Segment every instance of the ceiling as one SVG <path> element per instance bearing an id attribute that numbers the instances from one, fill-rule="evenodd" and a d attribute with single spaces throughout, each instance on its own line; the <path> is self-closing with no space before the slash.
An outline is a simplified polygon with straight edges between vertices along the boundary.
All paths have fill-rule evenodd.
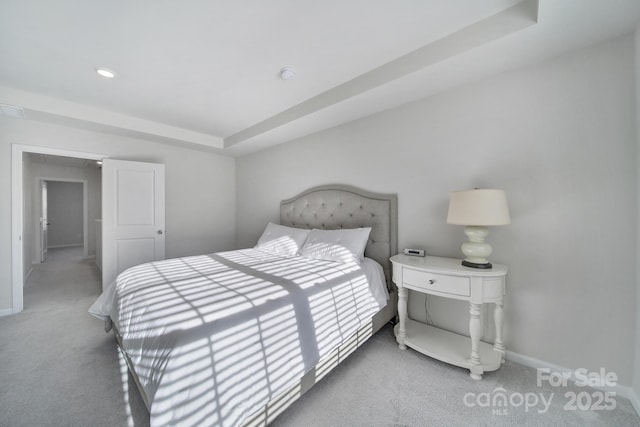
<path id="1" fill-rule="evenodd" d="M 0 103 L 23 107 L 27 120 L 40 120 L 241 155 L 379 112 L 485 77 L 535 62 L 635 30 L 640 17 L 639 0 L 341 0 L 245 0 L 154 0 L 93 2 L 84 0 L 3 0 L 0 5 Z M 95 67 L 106 67 L 118 73 L 115 79 L 105 79 L 95 74 Z M 287 65 L 296 69 L 295 79 L 284 81 L 278 71 Z"/>

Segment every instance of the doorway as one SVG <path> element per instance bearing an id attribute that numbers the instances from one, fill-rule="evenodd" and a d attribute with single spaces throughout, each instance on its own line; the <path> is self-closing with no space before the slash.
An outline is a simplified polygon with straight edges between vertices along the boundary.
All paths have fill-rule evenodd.
<path id="1" fill-rule="evenodd" d="M 48 178 L 39 178 L 41 195 L 40 200 L 40 217 L 34 219 L 40 230 L 40 262 L 45 262 L 50 249 L 62 249 L 73 248 L 77 250 L 56 251 L 59 258 L 61 254 L 76 254 L 78 247 L 85 258 L 89 258 L 88 236 L 87 203 L 87 180 L 60 180 Z M 92 255 L 95 256 L 95 249 Z"/>
<path id="2" fill-rule="evenodd" d="M 34 155 L 49 156 L 49 158 L 67 158 L 60 161 L 74 161 L 95 167 L 94 172 L 101 178 L 101 171 L 96 163 L 107 156 L 102 154 L 73 151 L 42 147 L 13 144 L 12 149 L 12 297 L 12 312 L 17 313 L 23 310 L 23 289 L 31 269 L 32 262 L 40 262 L 40 250 L 42 246 L 40 232 L 41 225 L 39 219 L 41 213 L 39 207 L 42 199 L 40 195 L 40 181 L 36 179 L 36 173 L 42 178 L 82 181 L 82 177 L 74 177 L 64 176 L 60 178 L 47 172 L 37 172 L 38 167 L 29 156 Z M 98 190 L 96 205 L 89 204 L 85 224 L 96 222 L 88 220 L 93 217 L 97 219 L 101 217 L 101 183 L 87 182 L 87 193 L 94 187 Z M 93 232 L 89 230 L 83 233 L 83 244 L 87 251 L 86 256 L 90 257 L 93 251 L 91 245 Z M 32 219 L 37 211 L 37 225 Z M 87 202 L 87 194 L 85 195 L 83 204 Z"/>
<path id="3" fill-rule="evenodd" d="M 85 221 L 92 225 L 84 233 L 85 244 L 90 256 L 102 249 L 102 281 L 108 285 L 126 267 L 146 262 L 164 259 L 165 250 L 164 183 L 164 165 L 160 164 L 109 159 L 104 155 L 14 144 L 12 150 L 12 313 L 23 311 L 24 299 L 24 288 L 33 260 L 40 260 L 40 252 L 33 250 L 34 242 L 41 248 L 42 244 L 40 235 L 41 221 L 38 221 L 36 230 L 31 226 L 34 209 L 41 214 L 38 201 L 43 199 L 32 195 L 40 193 L 40 181 L 33 180 L 35 165 L 30 155 L 39 155 L 44 158 L 67 162 L 82 162 L 96 168 L 99 178 L 97 203 L 98 207 L 92 210 L 91 201 Z M 102 219 L 102 198 L 111 206 L 118 206 L 117 210 L 107 209 Z M 50 223 L 50 199 L 47 201 L 48 210 L 44 224 Z M 103 173 L 105 174 L 105 193 L 101 191 Z M 136 226 L 126 228 L 127 233 L 119 232 L 128 224 Z M 50 229 L 47 224 L 47 238 L 50 246 Z M 92 185 L 90 180 L 86 186 L 90 195 Z M 100 237 L 99 230 L 104 230 L 104 235 Z M 103 158 L 105 167 L 104 172 L 101 165 Z M 96 245 L 102 238 L 102 245 Z M 48 175 L 43 173 L 40 180 Z M 37 186 L 29 183 L 37 181 Z M 85 192 L 85 204 L 88 199 Z M 96 259 L 98 268 L 100 259 Z M 47 192 L 51 191 L 48 183 Z"/>
<path id="4" fill-rule="evenodd" d="M 29 268 L 28 262 L 38 264 L 45 261 L 51 248 L 81 247 L 84 259 L 95 258 L 96 234 L 96 220 L 101 218 L 101 169 L 97 161 L 70 157 L 29 153 L 25 153 L 23 157 L 25 185 L 23 187 L 25 230 L 24 244 L 25 248 L 25 267 Z"/>

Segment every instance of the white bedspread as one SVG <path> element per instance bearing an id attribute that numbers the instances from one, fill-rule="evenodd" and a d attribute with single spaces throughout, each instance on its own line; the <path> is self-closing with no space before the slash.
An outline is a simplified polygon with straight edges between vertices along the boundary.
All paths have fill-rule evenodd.
<path id="1" fill-rule="evenodd" d="M 150 404 L 151 425 L 203 425 L 236 426 L 271 399 L 291 386 L 320 360 L 355 332 L 386 304 L 384 279 L 368 280 L 366 276 L 378 268 L 361 266 L 297 257 L 284 258 L 273 253 L 256 249 L 243 250 L 175 259 L 140 265 L 123 272 L 91 307 L 90 312 L 98 318 L 111 318 L 121 335 L 123 348 L 129 356 Z"/>

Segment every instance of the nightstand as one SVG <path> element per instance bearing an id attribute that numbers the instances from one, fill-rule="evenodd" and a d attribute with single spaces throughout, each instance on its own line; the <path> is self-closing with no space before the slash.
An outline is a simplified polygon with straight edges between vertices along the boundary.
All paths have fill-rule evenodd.
<path id="1" fill-rule="evenodd" d="M 407 346 L 438 360 L 468 369 L 473 379 L 480 380 L 484 372 L 496 370 L 504 363 L 505 348 L 502 335 L 504 315 L 503 308 L 503 298 L 505 291 L 506 266 L 494 264 L 492 269 L 476 269 L 462 266 L 459 259 L 436 257 L 415 257 L 399 254 L 390 258 L 393 265 L 393 280 L 398 288 L 398 309 L 399 321 L 394 330 L 400 349 L 405 350 Z M 427 294 L 447 298 L 468 301 L 470 306 L 469 337 L 450 332 L 409 319 L 407 313 L 408 289 Z M 480 341 L 482 326 L 480 319 L 482 304 L 493 302 L 496 337 L 493 345 Z"/>

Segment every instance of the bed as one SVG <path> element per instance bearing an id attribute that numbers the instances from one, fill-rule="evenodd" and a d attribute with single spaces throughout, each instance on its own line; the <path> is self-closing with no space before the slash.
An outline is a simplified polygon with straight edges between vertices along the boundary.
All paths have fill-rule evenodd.
<path id="1" fill-rule="evenodd" d="M 134 267 L 122 273 L 89 310 L 113 327 L 118 344 L 149 411 L 152 425 L 266 426 L 396 315 L 397 297 L 391 281 L 390 257 L 397 252 L 397 199 L 395 195 L 373 193 L 342 185 L 330 185 L 311 189 L 280 203 L 280 225 L 269 224 L 255 248 L 161 261 Z M 363 245 L 365 259 L 359 259 L 351 251 L 333 252 L 327 257 L 313 244 L 327 237 L 345 243 L 353 235 L 369 230 Z M 290 230 L 286 242 L 299 241 L 297 256 L 292 256 L 291 248 L 273 247 L 274 239 L 265 239 L 272 231 Z M 354 257 L 355 261 L 335 262 L 335 257 Z"/>

